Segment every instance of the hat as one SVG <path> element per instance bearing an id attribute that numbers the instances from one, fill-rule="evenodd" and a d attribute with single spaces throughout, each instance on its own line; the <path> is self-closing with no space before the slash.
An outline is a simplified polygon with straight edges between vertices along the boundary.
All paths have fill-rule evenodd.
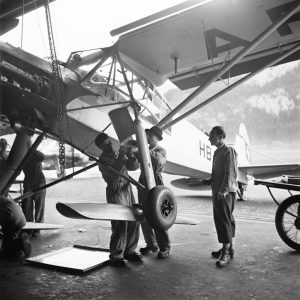
<path id="1" fill-rule="evenodd" d="M 147 129 L 145 130 L 146 132 L 147 133 L 155 135 L 158 139 L 160 142 L 163 138 L 162 135 L 162 132 L 160 128 L 156 126 L 151 127 L 153 128 Z"/>
<path id="2" fill-rule="evenodd" d="M 108 135 L 107 134 L 102 132 L 103 133 L 98 134 L 98 135 L 95 140 L 95 144 L 97 147 L 101 147 L 108 138 Z"/>

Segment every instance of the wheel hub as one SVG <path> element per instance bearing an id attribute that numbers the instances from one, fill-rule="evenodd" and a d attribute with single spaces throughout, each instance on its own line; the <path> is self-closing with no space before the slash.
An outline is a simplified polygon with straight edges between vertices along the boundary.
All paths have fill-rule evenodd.
<path id="1" fill-rule="evenodd" d="M 167 218 L 172 214 L 173 208 L 173 204 L 167 199 L 166 199 L 162 202 L 161 207 L 161 213 L 163 217 Z"/>
<path id="2" fill-rule="evenodd" d="M 297 217 L 295 221 L 295 227 L 298 229 L 296 230 L 300 230 L 300 217 Z"/>

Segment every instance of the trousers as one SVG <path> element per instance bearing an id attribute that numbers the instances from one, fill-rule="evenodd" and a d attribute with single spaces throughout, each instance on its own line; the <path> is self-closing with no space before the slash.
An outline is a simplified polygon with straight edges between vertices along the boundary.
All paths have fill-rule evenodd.
<path id="1" fill-rule="evenodd" d="M 233 238 L 235 237 L 235 233 L 236 227 L 235 220 L 233 214 L 236 198 L 236 193 L 231 192 L 226 195 L 225 199 L 217 199 L 216 196 L 213 196 L 213 213 L 215 226 L 217 233 L 219 243 L 231 243 Z"/>

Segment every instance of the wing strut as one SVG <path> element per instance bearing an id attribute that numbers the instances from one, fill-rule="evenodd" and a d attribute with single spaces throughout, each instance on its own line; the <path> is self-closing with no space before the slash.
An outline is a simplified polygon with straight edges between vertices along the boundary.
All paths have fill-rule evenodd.
<path id="1" fill-rule="evenodd" d="M 276 64 L 290 55 L 299 50 L 300 50 L 300 43 L 297 44 L 297 45 L 293 47 L 288 51 L 284 54 L 275 59 L 256 71 L 251 73 L 247 75 L 242 78 L 224 89 L 201 103 L 185 113 L 181 115 L 167 124 L 161 127 L 162 130 L 164 130 L 171 126 L 172 126 L 196 111 L 205 106 L 236 87 L 248 80 L 267 68 L 272 66 Z"/>
<path id="2" fill-rule="evenodd" d="M 146 189 L 149 190 L 156 186 L 153 169 L 148 145 L 145 131 L 142 125 L 141 121 L 139 117 L 139 105 L 134 98 L 131 87 L 130 88 L 129 82 L 127 78 L 123 63 L 120 56 L 116 50 L 116 56 L 120 64 L 125 82 L 128 89 L 129 94 L 132 101 L 132 105 L 134 110 L 135 118 L 134 122 L 136 138 L 141 159 L 141 164 L 140 164 L 144 177 Z"/>
<path id="3" fill-rule="evenodd" d="M 225 73 L 232 67 L 241 60 L 271 34 L 294 14 L 300 9 L 300 3 L 295 1 L 295 7 L 288 12 L 287 14 L 267 28 L 267 29 L 257 36 L 249 45 L 249 46 L 240 51 L 229 63 L 225 65 L 214 75 L 205 83 L 188 96 L 188 97 L 175 108 L 164 118 L 156 125 L 162 128 L 166 124 L 181 110 L 191 101 L 202 92 L 211 84 L 217 80 L 221 76 Z"/>

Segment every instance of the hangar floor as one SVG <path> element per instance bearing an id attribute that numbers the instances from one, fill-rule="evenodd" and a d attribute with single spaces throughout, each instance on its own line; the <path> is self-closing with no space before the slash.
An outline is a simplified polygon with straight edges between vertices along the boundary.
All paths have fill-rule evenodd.
<path id="1" fill-rule="evenodd" d="M 170 258 L 163 260 L 157 260 L 154 254 L 144 257 L 144 264 L 129 263 L 128 267 L 120 269 L 107 266 L 101 266 L 81 275 L 31 265 L 21 259 L 13 262 L 0 259 L 0 299 L 132 299 L 256 299 L 299 299 L 300 289 L 300 254 L 285 245 L 276 232 L 274 218 L 277 207 L 269 197 L 265 187 L 249 187 L 248 195 L 249 201 L 237 202 L 235 212 L 237 224 L 237 233 L 235 247 L 235 257 L 227 268 L 220 269 L 215 267 L 215 260 L 210 257 L 210 251 L 218 248 L 211 210 L 211 204 L 209 193 L 203 194 L 178 190 L 173 190 L 178 197 L 179 213 L 198 220 L 199 224 L 194 226 L 182 225 L 174 225 L 169 231 L 172 243 Z M 63 224 L 63 229 L 42 232 L 40 236 L 32 238 L 33 249 L 32 256 L 40 255 L 64 248 L 78 243 L 108 247 L 110 234 L 110 222 L 73 220 L 65 218 L 56 212 L 55 205 L 57 201 L 73 202 L 94 201 L 105 202 L 103 180 L 99 177 L 74 179 L 51 188 L 47 192 L 45 222 Z M 142 236 L 140 236 L 140 246 L 144 246 Z M 169 175 L 165 181 L 172 180 Z"/>

